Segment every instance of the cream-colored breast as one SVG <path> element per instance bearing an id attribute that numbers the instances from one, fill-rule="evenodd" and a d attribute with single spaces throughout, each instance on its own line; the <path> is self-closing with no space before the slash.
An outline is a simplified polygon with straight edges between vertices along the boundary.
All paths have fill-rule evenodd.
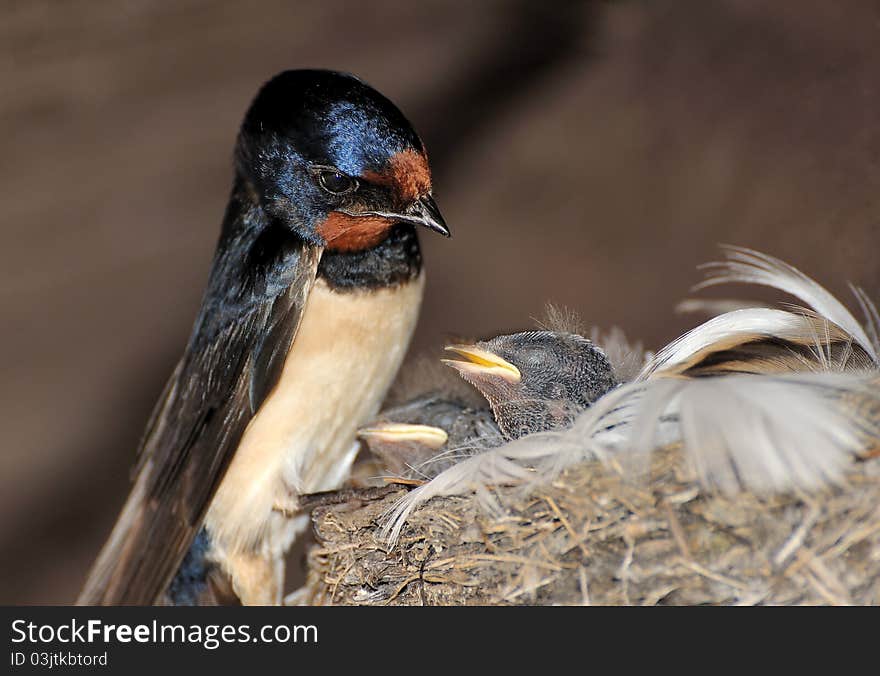
<path id="1" fill-rule="evenodd" d="M 277 550 L 287 545 L 278 541 L 286 517 L 278 511 L 278 505 L 295 504 L 296 495 L 337 488 L 348 472 L 357 428 L 374 417 L 403 358 L 416 323 L 425 280 L 422 276 L 409 283 L 395 288 L 333 292 L 320 278 L 310 293 L 300 328 L 285 362 L 280 379 L 249 424 L 208 511 L 206 523 L 219 547 L 228 551 Z"/>

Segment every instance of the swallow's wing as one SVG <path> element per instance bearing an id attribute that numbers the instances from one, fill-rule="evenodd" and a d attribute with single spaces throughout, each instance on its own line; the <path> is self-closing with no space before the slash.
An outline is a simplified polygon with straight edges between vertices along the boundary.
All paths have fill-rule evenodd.
<path id="1" fill-rule="evenodd" d="M 150 420 L 141 446 L 140 459 L 132 491 L 109 539 L 95 563 L 77 603 L 84 605 L 150 605 L 160 600 L 198 530 L 213 495 L 253 414 L 277 381 L 284 359 L 299 327 L 307 297 L 313 285 L 321 251 L 272 229 L 243 253 L 235 241 L 227 241 L 216 258 L 203 305 L 190 342 Z"/>

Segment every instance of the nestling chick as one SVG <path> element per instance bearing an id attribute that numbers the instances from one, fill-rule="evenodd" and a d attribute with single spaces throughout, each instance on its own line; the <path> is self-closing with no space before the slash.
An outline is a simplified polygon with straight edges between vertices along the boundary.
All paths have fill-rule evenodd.
<path id="1" fill-rule="evenodd" d="M 381 413 L 376 422 L 359 430 L 358 435 L 381 462 L 385 470 L 396 477 L 428 480 L 464 458 L 497 445 L 503 440 L 489 409 L 473 408 L 460 401 L 434 394 L 428 394 Z"/>
<path id="2" fill-rule="evenodd" d="M 468 360 L 442 360 L 479 391 L 491 408 L 468 405 L 466 397 L 444 384 L 447 379 L 440 374 L 422 373 L 437 383 L 437 389 L 382 412 L 374 423 L 358 432 L 371 452 L 382 460 L 388 472 L 404 478 L 430 479 L 457 462 L 525 434 L 568 427 L 575 416 L 617 383 L 612 366 L 602 351 L 590 341 L 577 334 L 560 331 L 543 330 L 500 336 L 472 345 L 454 345 L 446 348 Z"/>
<path id="3" fill-rule="evenodd" d="M 532 331 L 500 336 L 471 345 L 451 345 L 446 349 L 464 358 L 443 360 L 483 394 L 490 406 L 498 426 L 507 439 L 515 439 L 530 433 L 568 427 L 577 415 L 618 384 L 613 367 L 603 352 L 589 340 L 577 334 L 551 331 Z"/>

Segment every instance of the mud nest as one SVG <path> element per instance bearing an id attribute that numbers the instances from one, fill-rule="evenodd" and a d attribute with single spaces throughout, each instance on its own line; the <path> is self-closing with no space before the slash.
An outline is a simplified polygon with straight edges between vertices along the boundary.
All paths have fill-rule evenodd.
<path id="1" fill-rule="evenodd" d="M 718 604 L 876 604 L 880 599 L 880 459 L 856 463 L 845 487 L 819 493 L 761 497 L 746 493 L 729 496 L 705 493 L 695 486 L 673 448 L 655 454 L 649 477 L 637 483 L 596 462 L 568 469 L 551 484 L 524 491 L 522 487 L 497 487 L 493 494 L 501 508 L 489 509 L 476 496 L 435 498 L 414 512 L 393 548 L 382 538 L 382 516 L 407 489 L 398 485 L 363 491 L 344 503 L 316 508 L 312 514 L 317 543 L 308 551 L 308 601 L 317 604 L 392 605 L 464 605 L 598 604 L 607 605 Z"/>

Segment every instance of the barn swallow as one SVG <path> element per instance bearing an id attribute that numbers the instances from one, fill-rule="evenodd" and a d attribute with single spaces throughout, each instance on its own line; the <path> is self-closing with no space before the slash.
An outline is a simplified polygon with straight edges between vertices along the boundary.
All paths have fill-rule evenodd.
<path id="1" fill-rule="evenodd" d="M 355 429 L 374 416 L 406 350 L 417 318 L 424 284 L 417 227 L 450 236 L 432 196 L 431 176 L 424 145 L 404 115 L 387 98 L 353 76 L 329 71 L 299 70 L 282 72 L 262 87 L 246 113 L 235 145 L 233 185 L 204 297 L 188 343 L 145 430 L 130 496 L 79 597 L 79 604 L 142 605 L 168 601 L 167 592 L 181 600 L 196 596 L 185 586 L 204 582 L 205 563 L 229 577 L 234 595 L 244 604 L 277 604 L 281 597 L 285 554 L 297 533 L 297 496 L 335 488 L 345 479 L 355 454 Z M 191 565 L 174 578 L 195 542 Z"/>
<path id="2" fill-rule="evenodd" d="M 618 384 L 613 367 L 604 353 L 592 341 L 573 333 L 549 331 L 531 331 L 497 337 L 470 345 L 451 345 L 446 348 L 461 358 L 442 360 L 479 390 L 489 403 L 497 424 L 506 438 L 515 439 L 530 433 L 568 426 L 577 414 Z"/>
<path id="3" fill-rule="evenodd" d="M 461 401 L 434 393 L 430 393 L 380 413 L 376 421 L 358 431 L 358 437 L 362 439 L 371 453 L 380 460 L 385 470 L 394 476 L 407 479 L 426 480 L 432 478 L 462 458 L 481 451 L 500 442 L 502 436 L 488 408 L 474 408 Z"/>

